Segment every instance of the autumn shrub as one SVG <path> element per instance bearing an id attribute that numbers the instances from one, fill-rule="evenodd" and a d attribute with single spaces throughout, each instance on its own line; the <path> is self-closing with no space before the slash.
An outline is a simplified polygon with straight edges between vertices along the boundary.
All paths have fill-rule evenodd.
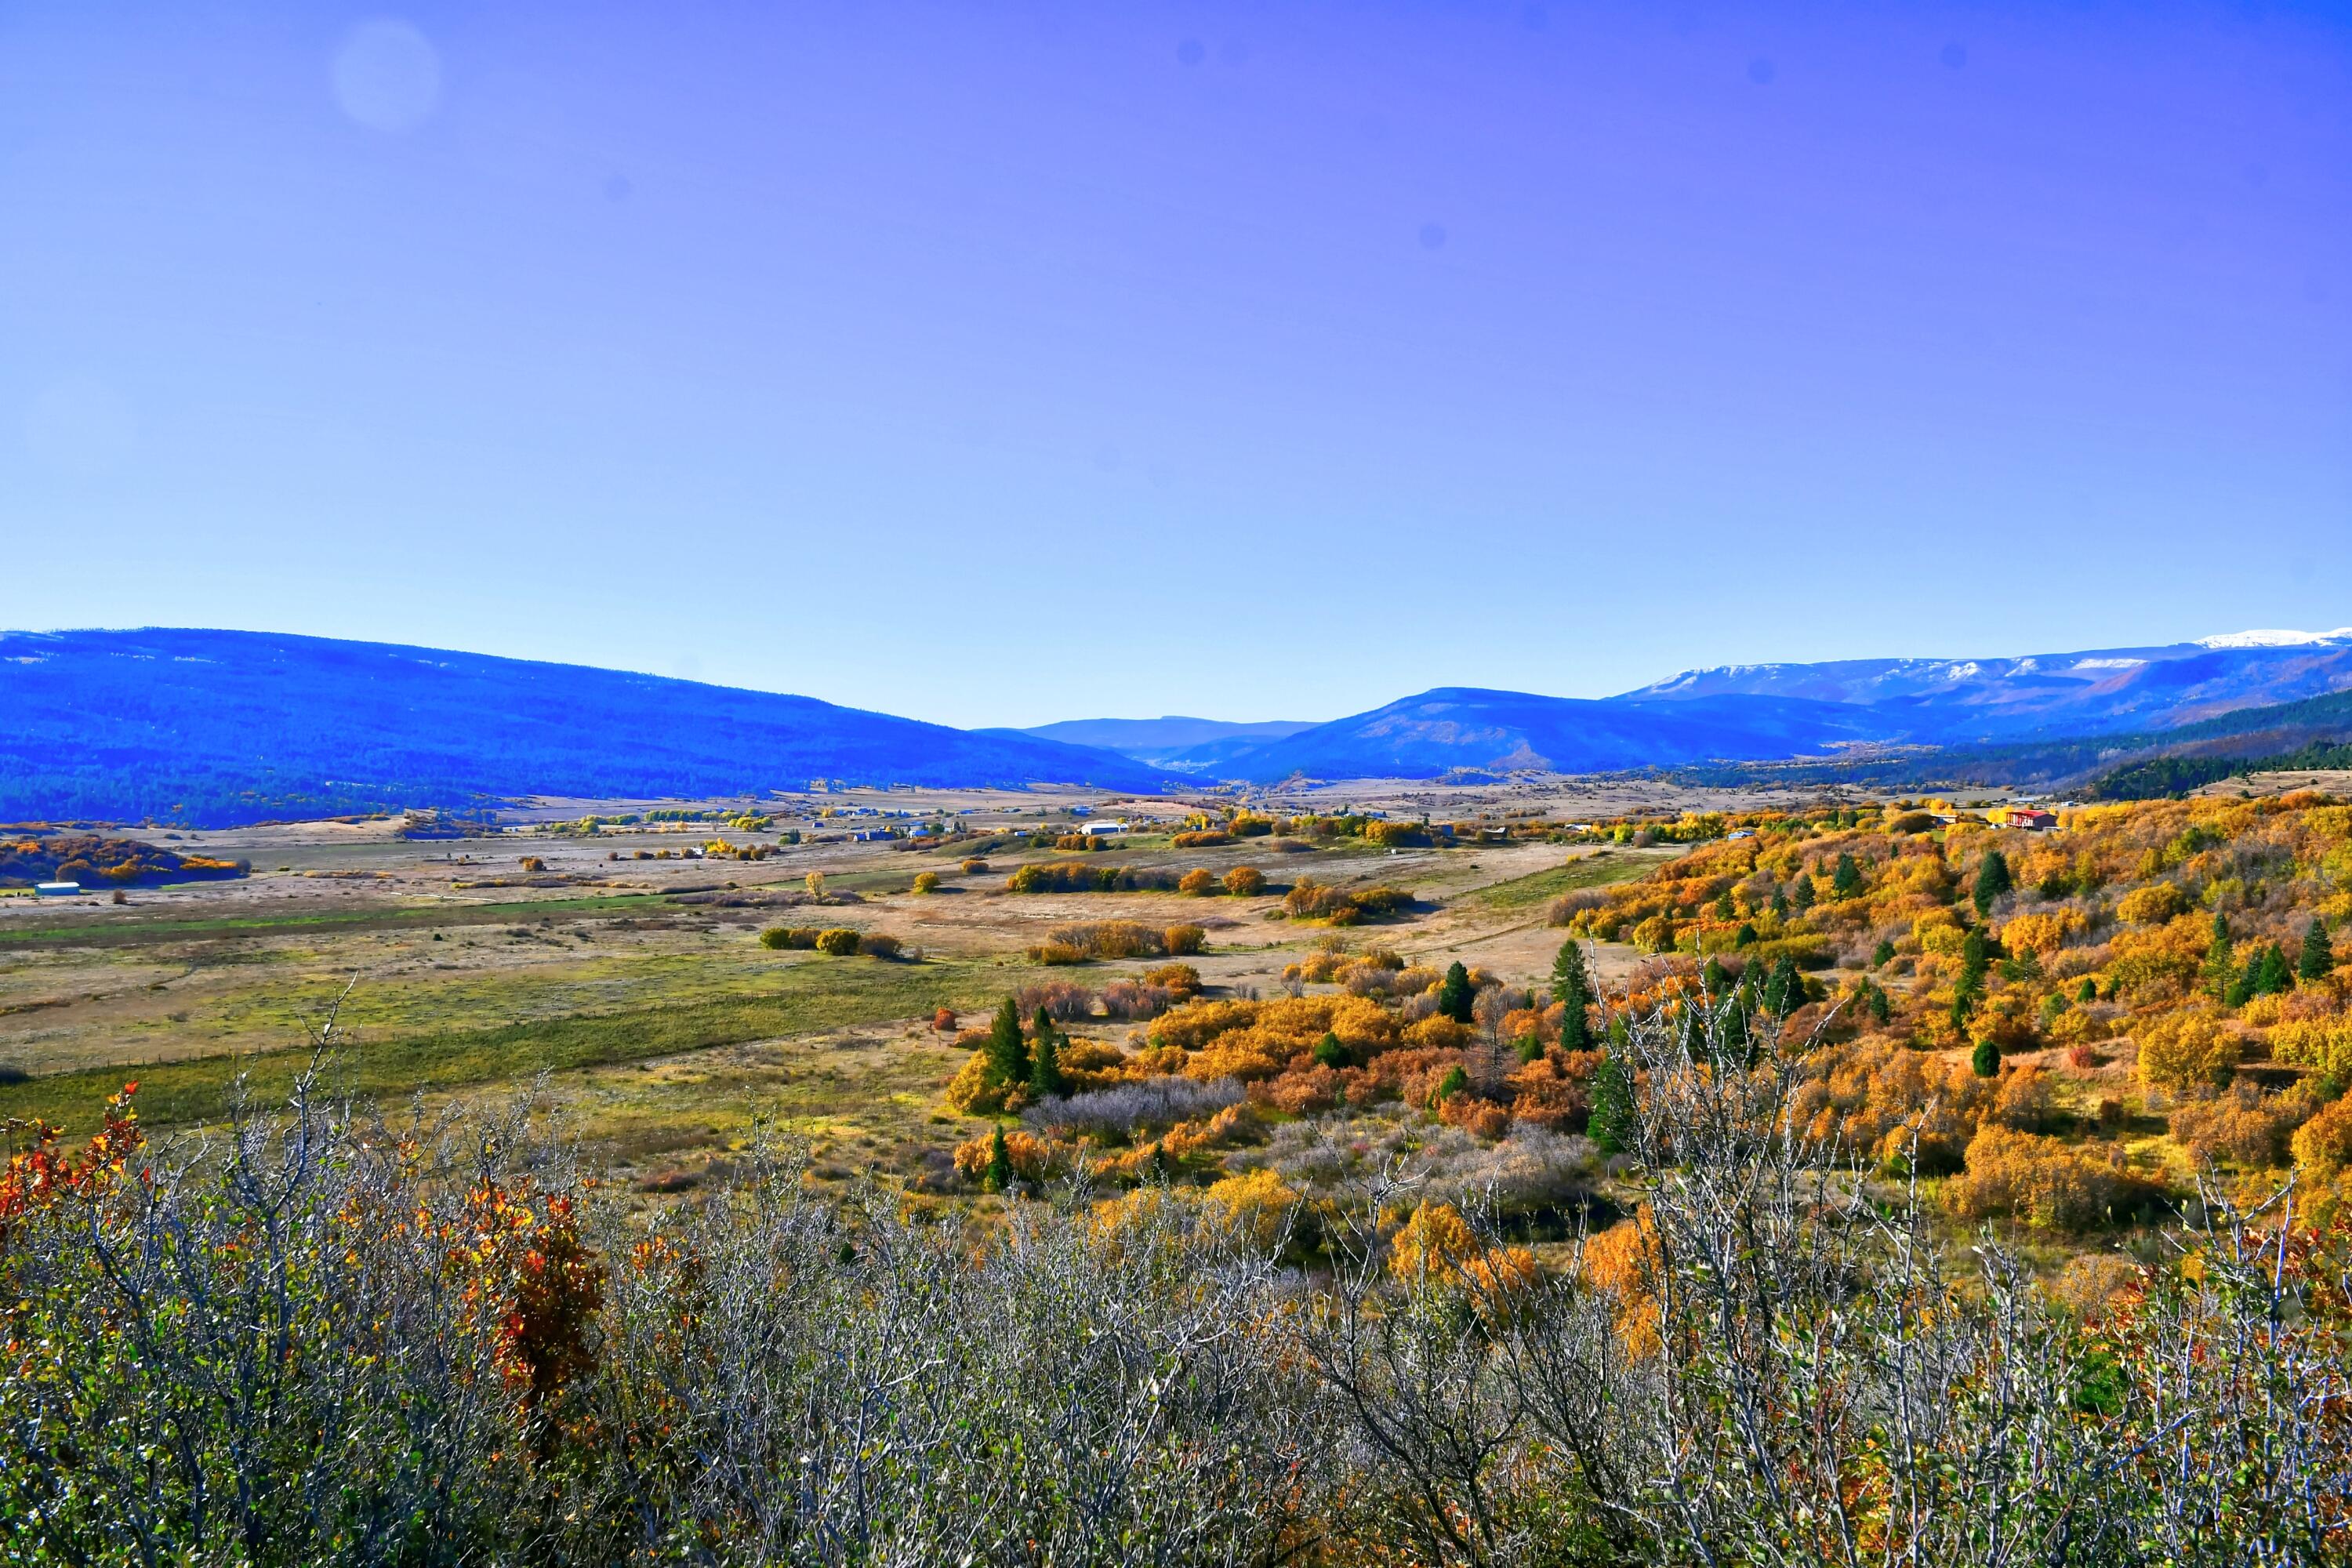
<path id="1" fill-rule="evenodd" d="M 857 950 L 870 956 L 886 960 L 896 960 L 904 956 L 905 948 L 901 939 L 887 933 L 868 932 L 860 937 Z"/>
<path id="2" fill-rule="evenodd" d="M 798 927 L 770 927 L 760 932 L 759 940 L 762 946 L 773 950 L 814 950 L 822 932 L 816 928 Z"/>
<path id="3" fill-rule="evenodd" d="M 991 868 L 990 863 L 987 859 L 980 858 L 971 858 L 961 860 L 960 867 L 961 872 L 966 876 L 986 874 Z"/>
<path id="4" fill-rule="evenodd" d="M 2160 926 L 2183 914 L 2189 908 L 2189 900 L 2179 887 L 2170 881 L 2159 881 L 2137 889 L 2119 900 L 2116 907 L 2116 917 L 2128 924 L 2139 926 Z"/>
<path id="5" fill-rule="evenodd" d="M 916 894 L 922 895 L 936 893 L 941 883 L 940 874 L 934 870 L 924 870 L 917 875 L 913 881 L 911 891 Z"/>
<path id="6" fill-rule="evenodd" d="M 1004 1132 L 1005 1150 L 1016 1177 L 1033 1184 L 1043 1182 L 1061 1166 L 1052 1144 L 1025 1131 L 1013 1130 Z M 994 1131 L 960 1143 L 952 1154 L 956 1171 L 968 1181 L 979 1184 L 993 1155 Z"/>
<path id="7" fill-rule="evenodd" d="M 2182 1011 L 2168 1013 L 2137 1026 L 2139 1078 L 2147 1087 L 2168 1093 L 2184 1093 L 2198 1088 L 2226 1084 L 2233 1075 L 2241 1056 L 2240 1039 L 2210 1013 Z"/>
<path id="8" fill-rule="evenodd" d="M 845 928 L 833 928 L 819 931 L 813 944 L 816 951 L 831 956 L 844 956 L 855 954 L 860 951 L 861 940 L 859 931 Z"/>
<path id="9" fill-rule="evenodd" d="M 1227 894 L 1236 897 L 1255 897 L 1263 893 L 1265 887 L 1265 877 L 1256 868 L 1243 866 L 1229 869 L 1223 879 Z"/>
<path id="10" fill-rule="evenodd" d="M 2318 1180 L 2330 1180 L 2352 1163 L 2352 1099 L 2337 1099 L 2323 1107 L 2291 1136 L 2291 1150 L 2295 1164 Z"/>
<path id="11" fill-rule="evenodd" d="M 1202 951 L 1207 934 L 1204 928 L 1194 924 L 1179 924 L 1165 928 L 1161 934 L 1161 951 L 1171 956 L 1196 955 Z"/>
<path id="12" fill-rule="evenodd" d="M 2352 1084 L 2352 1017 L 2329 1016 L 2283 1022 L 2271 1030 L 2269 1037 L 2273 1058 L 2281 1063 L 2309 1068 L 2316 1078 L 2338 1090 Z"/>
<path id="13" fill-rule="evenodd" d="M 1179 879 L 1177 890 L 1184 895 L 1195 897 L 1204 896 L 1219 886 L 1217 879 L 1206 868 L 1196 868 L 1188 871 Z"/>
<path id="14" fill-rule="evenodd" d="M 1097 1001 L 1095 992 L 1077 983 L 1055 979 L 1024 984 L 1013 994 L 1017 1016 L 1024 1021 L 1032 1020 L 1041 1008 L 1058 1022 L 1072 1022 L 1092 1017 Z"/>
<path id="15" fill-rule="evenodd" d="M 1045 951 L 1076 954 L 1075 958 L 1047 957 L 1039 962 L 1076 962 L 1087 959 L 1114 960 L 1141 956 L 1160 956 L 1168 951 L 1163 932 L 1129 920 L 1066 924 L 1049 930 Z M 1033 958 L 1041 950 L 1032 948 Z"/>
<path id="16" fill-rule="evenodd" d="M 2196 1165 L 2225 1162 L 2258 1169 L 2283 1165 L 2287 1163 L 2290 1137 L 2313 1113 L 2309 1101 L 2300 1093 L 2266 1094 L 2252 1083 L 2238 1083 L 2215 1099 L 2185 1102 L 2170 1112 L 2169 1131 Z"/>
<path id="17" fill-rule="evenodd" d="M 1963 1157 L 1964 1170 L 1947 1185 L 1947 1200 L 1958 1216 L 1970 1221 L 1997 1216 L 2011 1217 L 2037 1228 L 2084 1229 L 2102 1222 L 2132 1188 L 2116 1158 L 2103 1158 L 2053 1137 L 2016 1131 L 1988 1121 L 1972 1137 Z"/>
<path id="18" fill-rule="evenodd" d="M 1228 846 L 1236 842 L 1234 836 L 1225 832 L 1212 830 L 1192 830 L 1174 835 L 1171 841 L 1171 847 L 1179 849 Z"/>
<path id="19" fill-rule="evenodd" d="M 1155 966 L 1146 971 L 1142 978 L 1145 984 L 1188 994 L 1200 992 L 1202 985 L 1202 977 L 1198 969 L 1190 963 L 1172 962 Z"/>

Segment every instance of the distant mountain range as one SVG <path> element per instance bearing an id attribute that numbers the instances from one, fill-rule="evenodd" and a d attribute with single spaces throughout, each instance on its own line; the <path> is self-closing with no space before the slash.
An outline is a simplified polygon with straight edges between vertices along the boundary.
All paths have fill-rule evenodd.
<path id="1" fill-rule="evenodd" d="M 158 818 L 211 825 L 407 806 L 464 808 L 525 795 L 603 798 L 712 797 L 805 788 L 813 779 L 942 786 L 1074 784 L 1156 793 L 1169 775 L 1118 753 L 1016 734 L 982 735 L 815 700 L 609 670 L 381 644 L 234 631 L 145 630 L 130 632 L 0 633 L 0 821 Z"/>
<path id="2" fill-rule="evenodd" d="M 2351 728 L 2352 643 L 2350 628 L 2326 633 L 2248 632 L 2176 645 L 1991 659 L 1881 659 L 1696 669 L 1611 699 L 1578 700 L 1472 688 L 1443 687 L 1327 723 L 1186 719 L 1072 721 L 1025 731 L 968 731 L 792 697 L 607 670 L 380 644 L 230 631 L 0 633 L 0 820 L 174 820 L 205 825 L 406 806 L 463 808 L 528 795 L 625 798 L 731 796 L 803 787 L 813 779 L 940 786 L 1082 784 L 1143 794 L 1203 782 L 1591 772 L 1637 768 L 1779 769 L 1773 776 L 1882 780 L 1920 774 L 1922 763 L 1853 763 L 1895 748 L 1933 748 L 1954 767 L 2043 781 L 2084 776 L 2121 758 L 2246 756 L 2344 740 Z"/>
<path id="3" fill-rule="evenodd" d="M 2026 742 L 2132 735 L 2136 743 L 2238 710 L 2294 703 L 2352 688 L 2352 627 L 2326 633 L 2247 632 L 2173 645 L 1979 659 L 1897 658 L 1735 666 L 1693 670 L 1610 699 L 1580 700 L 1465 688 L 1441 688 L 1326 723 L 1261 740 L 1226 734 L 1191 747 L 1152 746 L 1152 763 L 1191 773 L 1269 783 L 1293 777 L 1433 776 L 1449 772 L 1587 771 L 1827 755 L 1875 745 L 2009 749 Z M 1099 744 L 1134 753 L 1108 720 L 1076 726 Z"/>
<path id="4" fill-rule="evenodd" d="M 979 731 L 982 733 L 1010 732 L 1071 744 L 1109 750 L 1154 766 L 1176 765 L 1192 772 L 1211 771 L 1218 763 L 1246 753 L 1256 747 L 1315 727 L 1313 721 L 1230 721 L 1170 715 L 1155 720 L 1101 719 L 1061 721 L 1014 731 Z"/>

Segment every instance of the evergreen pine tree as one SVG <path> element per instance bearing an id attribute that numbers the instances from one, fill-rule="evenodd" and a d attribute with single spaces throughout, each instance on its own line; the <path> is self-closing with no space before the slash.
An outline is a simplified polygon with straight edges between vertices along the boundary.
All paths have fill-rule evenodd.
<path id="1" fill-rule="evenodd" d="M 1777 1017 L 1785 1017 L 1804 1003 L 1803 984 L 1792 958 L 1784 953 L 1773 965 L 1764 984 L 1761 999 L 1765 1009 Z"/>
<path id="2" fill-rule="evenodd" d="M 1968 931 L 1963 942 L 1961 977 L 1963 984 L 1973 991 L 1980 991 L 1990 963 L 1990 945 L 1981 927 Z"/>
<path id="3" fill-rule="evenodd" d="M 1551 977 L 1552 999 L 1563 1006 L 1560 1044 L 1567 1050 L 1588 1050 L 1593 1043 L 1588 1014 L 1589 1005 L 1595 1000 L 1583 952 L 1573 940 L 1563 943 L 1555 957 Z"/>
<path id="4" fill-rule="evenodd" d="M 2302 942 L 2296 972 L 2298 979 L 2308 984 L 2326 980 L 2334 966 L 2332 946 L 2324 923 L 2315 916 L 2307 927 Z"/>
<path id="5" fill-rule="evenodd" d="M 2088 1005 L 2097 1000 L 2097 984 L 2095 978 L 2084 977 L 2077 990 L 2076 1000 L 2079 1005 Z"/>
<path id="6" fill-rule="evenodd" d="M 2000 1069 L 2000 1055 L 1998 1046 L 1990 1038 L 1983 1038 L 1976 1043 L 1971 1058 L 1971 1065 L 1976 1077 L 1990 1079 L 1997 1076 Z"/>
<path id="7" fill-rule="evenodd" d="M 1793 909 L 1801 913 L 1811 908 L 1816 900 L 1816 896 L 1812 879 L 1810 874 L 1801 871 L 1794 879 L 1791 901 Z"/>
<path id="8" fill-rule="evenodd" d="M 1587 1134 L 1603 1153 L 1624 1152 L 1633 1142 L 1635 1110 L 1632 1079 L 1617 1048 L 1608 1050 L 1591 1083 Z"/>
<path id="9" fill-rule="evenodd" d="M 1032 1068 L 1029 1084 L 1033 1098 L 1039 1100 L 1067 1096 L 1067 1085 L 1058 1062 L 1058 1037 L 1049 1030 L 1038 1037 L 1034 1045 Z"/>
<path id="10" fill-rule="evenodd" d="M 1874 968 L 1881 967 L 1893 961 L 1896 955 L 1896 949 L 1892 940 L 1883 939 L 1874 951 L 1871 959 L 1871 967 Z"/>
<path id="11" fill-rule="evenodd" d="M 1832 896 L 1841 900 L 1859 897 L 1864 890 L 1864 884 L 1857 864 L 1850 853 L 1841 853 L 1835 864 L 1832 879 Z"/>
<path id="12" fill-rule="evenodd" d="M 999 1122 L 993 1131 L 989 1160 L 983 1177 L 983 1187 L 987 1192 L 1001 1193 L 1010 1188 L 1013 1174 L 1003 1125 Z"/>
<path id="13" fill-rule="evenodd" d="M 1717 957 L 1710 955 L 1702 969 L 1703 986 L 1706 995 L 1721 1000 L 1728 991 L 1727 976 Z"/>
<path id="14" fill-rule="evenodd" d="M 1438 995 L 1438 1010 L 1441 1015 L 1465 1026 L 1473 1021 L 1474 994 L 1465 965 L 1456 960 L 1445 972 Z"/>
<path id="15" fill-rule="evenodd" d="M 1020 1085 L 1027 1082 L 1030 1072 L 1029 1057 L 1014 999 L 1007 997 L 992 1018 L 986 1047 L 992 1076 L 1002 1085 Z"/>
<path id="16" fill-rule="evenodd" d="M 1350 1060 L 1347 1049 L 1335 1034 L 1328 1031 L 1313 1048 L 1312 1057 L 1318 1063 L 1336 1070 L 1348 1065 Z"/>
<path id="17" fill-rule="evenodd" d="M 2294 971 L 2279 943 L 2273 942 L 2267 946 L 2260 959 L 2253 989 L 2256 995 L 2281 994 L 2292 990 L 2294 985 Z"/>
<path id="18" fill-rule="evenodd" d="M 1979 916 L 1990 915 L 1995 900 L 2013 888 L 2011 873 L 2004 855 L 1998 849 L 1990 849 L 1981 858 L 1973 890 L 1973 902 Z"/>
<path id="19" fill-rule="evenodd" d="M 1788 899 L 1784 891 L 1776 888 L 1769 904 L 1770 910 L 1776 917 L 1786 919 L 1790 912 L 1790 906 Z"/>
<path id="20" fill-rule="evenodd" d="M 1873 983 L 1869 984 L 1864 1004 L 1874 1022 L 1883 1026 L 1890 1022 L 1891 1016 L 1891 1002 L 1888 994 L 1883 987 Z"/>
<path id="21" fill-rule="evenodd" d="M 1727 922 L 1736 919 L 1737 912 L 1730 890 L 1727 888 L 1717 899 L 1714 905 L 1715 919 Z"/>

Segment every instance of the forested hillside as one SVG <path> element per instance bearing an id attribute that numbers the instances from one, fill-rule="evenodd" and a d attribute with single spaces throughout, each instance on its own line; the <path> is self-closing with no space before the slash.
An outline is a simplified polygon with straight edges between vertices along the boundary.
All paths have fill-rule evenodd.
<path id="1" fill-rule="evenodd" d="M 707 796 L 805 787 L 811 779 L 955 785 L 1081 783 L 1150 792 L 1165 775 L 1121 756 L 1018 735 L 981 735 L 814 700 L 620 672 L 411 647 L 236 631 L 151 630 L 0 635 L 0 820 L 171 820 L 202 826 L 415 806 L 460 808 L 520 794 L 596 797 Z"/>

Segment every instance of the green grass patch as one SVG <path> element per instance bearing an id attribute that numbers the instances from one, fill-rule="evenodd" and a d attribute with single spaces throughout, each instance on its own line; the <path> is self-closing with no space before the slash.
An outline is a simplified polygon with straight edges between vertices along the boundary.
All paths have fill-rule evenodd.
<path id="1" fill-rule="evenodd" d="M 337 1051 L 324 1076 L 330 1092 L 362 1100 L 525 1079 L 538 1073 L 627 1062 L 847 1025 L 922 1015 L 941 1005 L 969 1011 L 1003 984 L 980 964 L 813 959 L 782 970 L 759 993 L 483 1028 L 423 1032 L 373 1038 L 362 1032 Z M 167 1124 L 216 1121 L 226 1113 L 240 1073 L 256 1104 L 282 1102 L 310 1057 L 306 1047 L 152 1065 L 83 1069 L 0 1087 L 0 1120 L 37 1118 L 71 1130 L 94 1128 L 99 1106 L 128 1078 L 142 1083 L 137 1101 L 143 1121 Z"/>
<path id="2" fill-rule="evenodd" d="M 1679 847 L 1640 849 L 1622 848 L 1574 859 L 1564 865 L 1482 888 L 1463 895 L 1464 900 L 1500 911 L 1518 910 L 1547 904 L 1553 899 L 1575 889 L 1607 886 L 1635 879 L 1657 866 L 1679 858 L 1683 851 Z"/>
<path id="3" fill-rule="evenodd" d="M 0 949 L 64 945 L 121 945 L 208 937 L 262 936 L 322 931 L 506 923 L 534 918 L 593 916 L 617 918 L 673 907 L 665 894 L 619 894 L 608 896 L 488 903 L 405 905 L 389 909 L 330 910 L 299 914 L 229 916 L 192 919 L 150 920 L 128 917 L 0 931 Z"/>

